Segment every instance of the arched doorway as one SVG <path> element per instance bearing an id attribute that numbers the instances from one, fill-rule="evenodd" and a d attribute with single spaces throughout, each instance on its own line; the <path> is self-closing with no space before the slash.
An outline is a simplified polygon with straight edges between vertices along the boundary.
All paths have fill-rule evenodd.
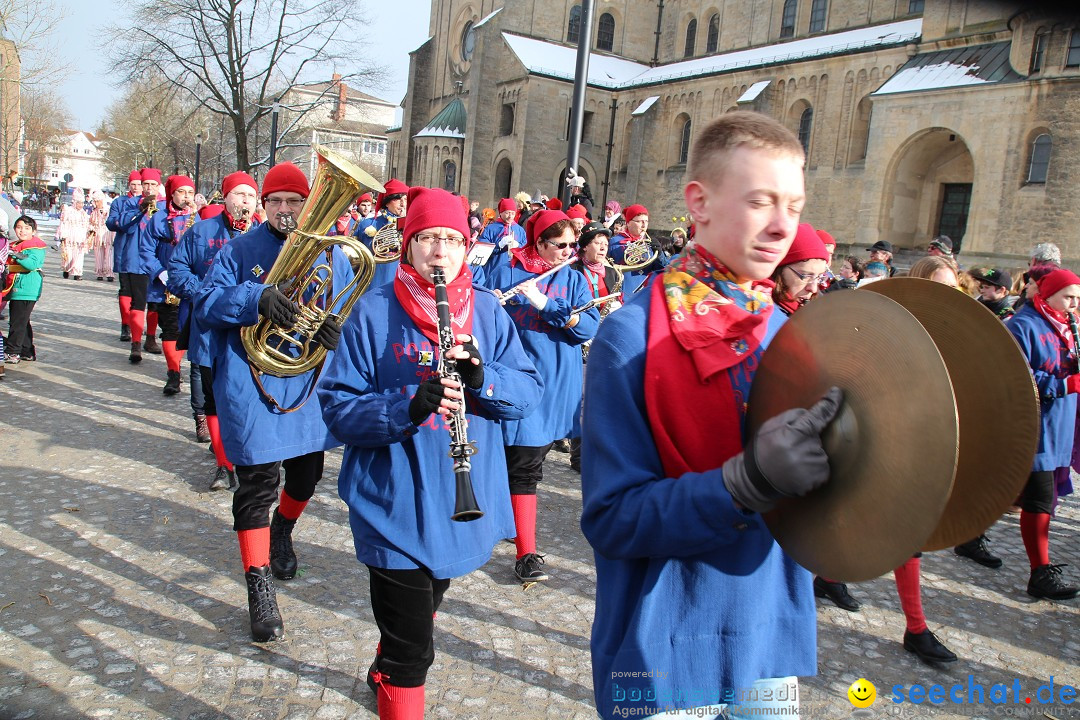
<path id="1" fill-rule="evenodd" d="M 508 198 L 512 197 L 511 191 L 512 181 L 512 164 L 509 159 L 503 158 L 498 163 L 495 170 L 495 198 L 496 202 L 503 198 Z"/>
<path id="2" fill-rule="evenodd" d="M 884 187 L 883 204 L 879 228 L 879 239 L 891 241 L 895 247 L 922 248 L 935 235 L 944 234 L 950 237 L 957 252 L 963 247 L 973 186 L 974 166 L 970 150 L 959 134 L 946 128 L 931 128 L 915 134 L 902 144 L 890 163 Z"/>

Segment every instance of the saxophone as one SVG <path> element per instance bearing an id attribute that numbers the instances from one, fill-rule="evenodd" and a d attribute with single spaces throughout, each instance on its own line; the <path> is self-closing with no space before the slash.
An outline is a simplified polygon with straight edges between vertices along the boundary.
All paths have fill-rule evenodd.
<path id="1" fill-rule="evenodd" d="M 185 233 L 194 225 L 198 217 L 198 212 L 193 210 L 188 216 L 180 236 L 182 238 Z M 181 298 L 173 294 L 166 288 L 165 293 L 165 304 L 177 306 L 181 304 Z M 156 202 L 154 207 L 156 212 Z"/>

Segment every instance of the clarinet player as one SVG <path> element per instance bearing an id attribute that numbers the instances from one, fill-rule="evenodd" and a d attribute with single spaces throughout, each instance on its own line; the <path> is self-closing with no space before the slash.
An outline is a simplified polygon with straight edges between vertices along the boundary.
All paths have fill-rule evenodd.
<path id="1" fill-rule="evenodd" d="M 544 384 L 520 343 L 514 324 L 493 293 L 475 285 L 465 259 L 470 228 L 460 199 L 441 189 L 410 188 L 403 234 L 402 259 L 393 282 L 367 292 L 345 323 L 338 350 L 317 388 L 324 418 L 331 433 L 346 446 L 339 479 L 339 492 L 348 506 L 357 559 L 368 567 L 371 606 L 381 639 L 366 680 L 377 696 L 379 718 L 423 718 L 425 676 L 434 658 L 434 615 L 451 580 L 481 567 L 489 558 L 495 543 L 515 535 L 499 421 L 522 419 L 538 404 Z M 478 451 L 470 458 L 472 485 L 482 516 L 467 522 L 455 522 L 455 463 L 448 454 L 452 439 L 449 418 L 464 402 L 468 438 L 454 437 L 452 441 L 474 443 Z M 434 273 L 438 267 L 444 276 L 449 319 L 457 342 L 441 359 Z"/>

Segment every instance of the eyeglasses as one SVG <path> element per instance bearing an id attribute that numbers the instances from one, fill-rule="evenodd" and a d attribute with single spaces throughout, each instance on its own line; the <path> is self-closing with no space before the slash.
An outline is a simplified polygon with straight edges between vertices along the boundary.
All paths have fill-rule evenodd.
<path id="1" fill-rule="evenodd" d="M 561 250 L 568 248 L 576 244 L 574 241 L 559 243 L 555 243 L 551 241 L 545 240 L 544 242 L 553 247 L 557 248 Z"/>
<path id="2" fill-rule="evenodd" d="M 426 233 L 422 233 L 414 236 L 412 241 L 426 248 L 431 247 L 438 241 L 442 240 L 447 248 L 459 248 L 463 247 L 466 241 L 464 237 L 455 235 L 453 236 L 440 236 Z"/>
<path id="3" fill-rule="evenodd" d="M 802 282 L 814 285 L 819 285 L 827 278 L 828 274 L 824 273 L 816 275 L 807 274 L 800 272 L 789 266 L 786 268 L 796 275 Z"/>
<path id="4" fill-rule="evenodd" d="M 305 198 L 285 199 L 270 197 L 264 199 L 263 204 L 268 207 L 277 207 L 286 204 L 293 209 L 299 209 L 305 203 Z"/>

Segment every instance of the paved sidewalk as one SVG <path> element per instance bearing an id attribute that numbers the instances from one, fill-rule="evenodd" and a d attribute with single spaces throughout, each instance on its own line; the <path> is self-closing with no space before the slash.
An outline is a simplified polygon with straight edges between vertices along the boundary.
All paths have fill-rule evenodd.
<path id="1" fill-rule="evenodd" d="M 5 450 L 0 482 L 0 718 L 185 718 L 374 718 L 375 700 L 362 681 L 378 640 L 367 599 L 366 571 L 354 559 L 345 508 L 335 494 L 340 451 L 329 452 L 325 479 L 295 531 L 301 574 L 278 591 L 286 626 L 286 641 L 256 646 L 248 636 L 245 587 L 231 522 L 230 495 L 205 491 L 215 465 L 206 446 L 194 443 L 185 365 L 183 394 L 164 398 L 165 360 L 153 355 L 133 367 L 119 338 L 115 284 L 60 279 L 57 253 L 50 251 L 43 299 L 32 315 L 40 360 L 10 368 L 0 386 L 0 432 Z M 853 615 L 832 607 L 819 607 L 819 675 L 802 683 L 803 717 L 851 718 L 846 688 L 861 676 L 876 684 L 879 698 L 869 717 L 923 710 L 934 717 L 997 717 L 1001 707 L 894 705 L 886 700 L 893 685 L 978 682 L 986 688 L 1018 678 L 1028 694 L 1044 683 L 1080 685 L 1080 602 L 1034 602 L 1023 592 L 1028 573 L 1016 516 L 1007 516 L 990 531 L 993 549 L 1005 558 L 1005 568 L 990 571 L 945 551 L 924 556 L 924 601 L 931 628 L 962 660 L 944 671 L 926 667 L 902 649 L 903 620 L 891 575 L 852 588 L 865 607 Z M 588 645 L 594 597 L 591 551 L 579 531 L 580 486 L 564 455 L 551 453 L 541 491 L 538 533 L 552 579 L 525 591 L 512 579 L 513 546 L 501 543 L 487 567 L 452 584 L 436 624 L 436 659 L 426 688 L 429 718 L 594 718 Z M 1080 511 L 1071 497 L 1052 526 L 1052 557 L 1080 580 Z M 1080 717 L 1070 706 L 1021 706 L 1008 709 L 1027 717 Z"/>

